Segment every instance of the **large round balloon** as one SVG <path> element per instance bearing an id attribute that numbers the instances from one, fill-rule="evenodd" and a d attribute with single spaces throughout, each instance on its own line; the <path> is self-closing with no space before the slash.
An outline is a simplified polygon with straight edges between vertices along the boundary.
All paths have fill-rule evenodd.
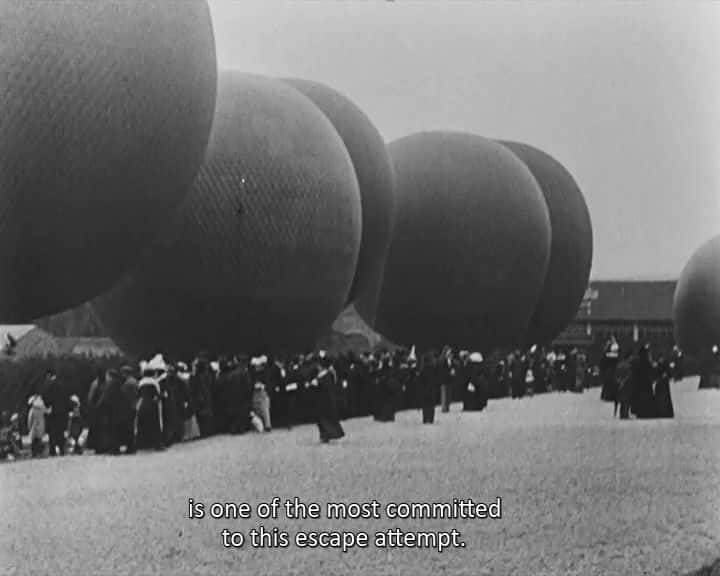
<path id="1" fill-rule="evenodd" d="M 151 238 L 159 220 L 176 207 L 200 168 L 211 126 L 216 93 L 216 59 L 211 17 L 206 1 L 194 0 L 169 4 L 164 0 L 128 1 L 124 0 L 15 2 L 0 2 L 0 202 L 0 321 L 25 321 L 74 306 L 106 290 L 124 273 L 140 248 Z"/>
<path id="2" fill-rule="evenodd" d="M 527 344 L 543 344 L 552 341 L 574 319 L 588 285 L 592 262 L 593 248 L 593 235 L 591 219 L 583 194 L 569 172 L 555 159 L 546 153 L 524 143 L 500 141 L 525 163 L 539 184 L 548 207 L 552 233 L 549 265 L 541 293 L 528 329 Z"/>
<path id="3" fill-rule="evenodd" d="M 703 357 L 715 345 L 720 345 L 720 235 L 704 244 L 696 251 L 683 269 L 675 291 L 673 309 L 675 328 L 675 337 L 678 344 L 685 352 Z"/>
<path id="4" fill-rule="evenodd" d="M 377 331 L 394 341 L 429 347 L 449 345 L 482 349 L 521 343 L 539 295 L 548 265 L 551 233 L 547 207 L 537 183 L 527 167 L 512 153 L 500 144 L 475 135 L 447 132 L 428 132 L 405 137 L 390 144 L 389 149 L 395 167 L 397 208 L 392 242 L 386 266 L 376 325 Z"/>
<path id="5" fill-rule="evenodd" d="M 220 74 L 216 112 L 205 162 L 191 191 L 183 203 L 170 233 L 164 234 L 139 268 L 113 291 L 94 302 L 95 311 L 113 339 L 128 352 L 148 353 L 155 349 L 186 356 L 205 348 L 219 352 L 298 349 L 311 346 L 344 307 L 359 253 L 361 220 L 359 191 L 351 160 L 333 125 L 310 100 L 282 81 L 227 72 Z"/>
<path id="6" fill-rule="evenodd" d="M 385 142 L 375 126 L 363 111 L 347 97 L 324 85 L 306 80 L 296 79 L 285 80 L 311 99 L 330 120 L 343 140 L 353 162 L 360 189 L 362 212 L 362 232 L 361 247 L 354 279 L 349 298 L 362 318 L 372 326 L 381 286 L 385 261 L 391 238 L 394 213 L 394 174 Z"/>

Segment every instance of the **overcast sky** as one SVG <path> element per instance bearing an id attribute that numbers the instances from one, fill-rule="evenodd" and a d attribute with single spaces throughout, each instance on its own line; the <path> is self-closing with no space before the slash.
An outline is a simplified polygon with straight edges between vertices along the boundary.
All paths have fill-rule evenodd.
<path id="1" fill-rule="evenodd" d="M 430 129 L 466 130 L 488 137 L 524 141 L 550 152 L 570 170 L 584 191 L 594 223 L 595 250 L 592 276 L 596 279 L 676 277 L 695 248 L 720 231 L 720 2 L 540 2 L 314 0 L 217 0 L 211 1 L 220 67 L 273 76 L 298 76 L 324 82 L 346 94 L 367 112 L 387 141 L 418 131 Z"/>

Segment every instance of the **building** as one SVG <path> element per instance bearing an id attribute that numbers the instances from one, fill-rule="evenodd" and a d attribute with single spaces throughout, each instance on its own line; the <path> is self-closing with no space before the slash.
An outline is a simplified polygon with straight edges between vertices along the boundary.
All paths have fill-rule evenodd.
<path id="1" fill-rule="evenodd" d="M 585 348 L 591 362 L 597 362 L 601 356 L 604 344 L 611 334 L 615 335 L 623 350 L 634 349 L 641 343 L 649 342 L 656 354 L 666 354 L 670 352 L 674 344 L 672 309 L 676 280 L 647 281 L 593 281 L 588 288 L 574 321 L 555 342 L 556 346 Z"/>
<path id="2" fill-rule="evenodd" d="M 78 356 L 94 358 L 105 358 L 122 356 L 122 352 L 118 347 L 110 338 L 100 337 L 57 337 L 60 355 L 65 356 Z"/>
<path id="3" fill-rule="evenodd" d="M 0 360 L 19 360 L 32 357 L 44 357 L 56 355 L 60 352 L 55 336 L 33 325 L 1 325 L 0 330 Z"/>
<path id="4" fill-rule="evenodd" d="M 6 360 L 15 361 L 32 358 L 72 356 L 102 358 L 117 356 L 122 354 L 113 341 L 107 338 L 82 338 L 58 337 L 35 325 L 0 325 L 0 361 Z"/>

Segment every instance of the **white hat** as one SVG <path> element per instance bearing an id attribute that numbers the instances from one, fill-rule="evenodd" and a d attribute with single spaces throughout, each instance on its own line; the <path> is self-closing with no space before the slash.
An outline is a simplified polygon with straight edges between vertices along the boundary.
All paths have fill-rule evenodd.
<path id="1" fill-rule="evenodd" d="M 409 354 L 408 359 L 410 361 L 415 361 L 417 360 L 416 351 L 416 347 L 417 346 L 413 345 Z"/>
<path id="2" fill-rule="evenodd" d="M 259 367 L 265 365 L 267 362 L 267 358 L 264 354 L 263 356 L 253 357 L 250 362 L 251 366 L 255 367 Z"/>
<path id="3" fill-rule="evenodd" d="M 147 362 L 145 366 L 145 370 L 158 371 L 167 371 L 167 365 L 164 360 L 163 356 L 161 354 L 157 354 L 156 356 L 152 358 L 149 362 Z"/>
<path id="4" fill-rule="evenodd" d="M 477 352 L 473 352 L 469 357 L 469 361 L 473 363 L 482 363 L 483 361 L 483 357 L 481 353 Z"/>

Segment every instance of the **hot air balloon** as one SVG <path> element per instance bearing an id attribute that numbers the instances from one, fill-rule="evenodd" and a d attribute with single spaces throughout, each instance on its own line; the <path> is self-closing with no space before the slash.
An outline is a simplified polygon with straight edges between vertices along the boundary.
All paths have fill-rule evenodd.
<path id="1" fill-rule="evenodd" d="M 548 208 L 552 233 L 549 265 L 541 293 L 529 326 L 526 340 L 527 344 L 545 344 L 556 338 L 575 317 L 589 281 L 593 251 L 593 235 L 591 219 L 583 194 L 569 172 L 555 159 L 546 153 L 527 144 L 516 142 L 500 141 L 509 149 L 527 166 L 539 184 Z"/>
<path id="2" fill-rule="evenodd" d="M 169 232 L 164 233 L 136 270 L 116 288 L 93 303 L 94 310 L 112 338 L 127 352 L 145 354 L 156 350 L 185 357 L 205 348 L 219 352 L 296 350 L 311 347 L 318 336 L 329 327 L 346 302 L 359 254 L 361 217 L 358 185 L 348 151 L 330 122 L 310 100 L 282 81 L 224 71 L 219 78 L 216 112 L 205 161 Z"/>
<path id="3" fill-rule="evenodd" d="M 59 2 L 0 2 L 0 78 L 0 242 L 0 321 L 22 322 L 73 307 L 111 287 L 129 267 L 138 250 L 156 234 L 157 221 L 176 208 L 198 172 L 206 146 L 213 117 L 217 77 L 214 37 L 209 9 L 205 0 L 191 0 L 170 5 L 164 0 L 86 2 L 75 0 Z"/>
<path id="4" fill-rule="evenodd" d="M 523 339 L 542 286 L 549 261 L 551 232 L 547 207 L 537 183 L 527 167 L 510 150 L 495 142 L 475 135 L 452 132 L 428 132 L 408 136 L 390 144 L 389 149 L 396 173 L 396 216 L 392 242 L 386 265 L 377 318 L 377 330 L 393 341 L 416 344 L 421 347 L 440 347 L 446 344 L 479 350 L 518 343 Z"/>
<path id="5" fill-rule="evenodd" d="M 692 256 L 684 268 L 676 287 L 673 306 L 675 337 L 678 344 L 686 353 L 703 358 L 711 352 L 713 346 L 720 345 L 720 236 L 716 236 L 701 246 Z"/>
<path id="6" fill-rule="evenodd" d="M 288 83 L 312 100 L 329 119 L 343 140 L 353 162 L 360 189 L 362 212 L 362 236 L 357 268 L 349 296 L 349 301 L 353 302 L 358 313 L 369 325 L 373 325 L 385 261 L 391 238 L 394 213 L 394 174 L 385 142 L 375 126 L 363 111 L 347 97 L 320 83 L 299 79 L 285 79 Z"/>

